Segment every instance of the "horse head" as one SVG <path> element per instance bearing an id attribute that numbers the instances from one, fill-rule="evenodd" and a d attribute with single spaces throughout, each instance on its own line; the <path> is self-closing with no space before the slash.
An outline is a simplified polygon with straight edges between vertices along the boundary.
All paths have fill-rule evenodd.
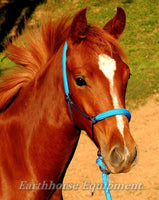
<path id="1" fill-rule="evenodd" d="M 89 118 L 92 116 L 96 116 L 100 113 L 115 109 L 125 109 L 125 96 L 127 84 L 130 77 L 130 70 L 127 64 L 123 62 L 122 58 L 124 54 L 117 43 L 117 40 L 121 35 L 125 27 L 126 21 L 126 16 L 124 10 L 121 8 L 117 8 L 117 12 L 113 19 L 106 23 L 103 29 L 87 25 L 86 12 L 86 7 L 76 14 L 70 27 L 70 31 L 67 40 L 67 52 L 66 50 L 67 59 L 66 63 L 67 67 L 67 75 L 69 88 L 72 100 L 76 106 L 83 114 Z M 72 108 L 71 112 L 74 123 L 81 129 L 86 131 L 89 137 L 93 140 L 100 151 L 109 172 L 114 173 L 125 172 L 129 171 L 136 161 L 137 155 L 137 148 L 129 129 L 129 125 L 127 117 L 121 113 L 104 119 L 93 125 L 93 133 L 92 131 L 91 120 L 86 119 L 77 109 Z"/>

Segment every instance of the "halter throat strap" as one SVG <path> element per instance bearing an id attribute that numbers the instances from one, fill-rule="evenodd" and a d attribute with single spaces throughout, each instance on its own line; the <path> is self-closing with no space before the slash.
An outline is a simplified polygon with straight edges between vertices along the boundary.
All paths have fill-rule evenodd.
<path id="1" fill-rule="evenodd" d="M 68 104 L 68 105 L 70 116 L 73 122 L 74 122 L 72 112 L 72 107 L 84 117 L 92 122 L 92 139 L 95 143 L 97 146 L 94 136 L 94 124 L 95 124 L 100 121 L 109 117 L 111 117 L 117 115 L 125 115 L 127 118 L 129 122 L 131 118 L 131 115 L 129 111 L 127 109 L 123 108 L 119 108 L 106 111 L 99 114 L 95 116 L 89 117 L 91 116 L 89 116 L 83 112 L 74 104 L 70 94 L 68 82 L 67 76 L 66 65 L 67 55 L 66 57 L 67 47 L 67 42 L 65 42 L 63 50 L 62 59 L 62 67 L 63 79 L 65 95 L 65 99 Z M 74 123 L 77 129 L 78 128 L 75 123 Z"/>

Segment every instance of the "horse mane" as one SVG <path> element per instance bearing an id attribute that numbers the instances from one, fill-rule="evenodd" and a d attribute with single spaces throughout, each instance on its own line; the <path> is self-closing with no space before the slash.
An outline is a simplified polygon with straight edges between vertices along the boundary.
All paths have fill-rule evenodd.
<path id="1" fill-rule="evenodd" d="M 50 20 L 45 20 L 41 23 L 40 30 L 37 26 L 31 29 L 27 29 L 23 34 L 22 38 L 14 41 L 8 44 L 7 49 L 7 57 L 17 65 L 13 68 L 7 71 L 7 75 L 0 76 L 0 112 L 4 111 L 12 102 L 22 87 L 26 86 L 29 83 L 35 79 L 36 75 L 41 69 L 44 70 L 45 65 L 48 61 L 58 50 L 67 38 L 69 34 L 70 28 L 69 22 L 70 17 L 64 17 L 59 21 L 52 21 L 50 16 Z M 117 50 L 118 54 L 122 56 L 124 55 L 121 49 L 114 38 L 113 38 L 106 33 L 103 37 L 103 33 L 99 28 L 88 26 L 87 35 L 86 41 L 88 46 L 97 52 L 102 48 L 107 46 L 110 52 L 114 51 L 112 45 Z"/>
<path id="2" fill-rule="evenodd" d="M 18 93 L 19 90 L 30 82 L 34 79 L 36 75 L 53 55 L 57 52 L 59 48 L 65 40 L 68 34 L 69 27 L 67 23 L 70 19 L 65 17 L 58 22 L 53 22 L 50 18 L 46 23 L 45 19 L 41 24 L 40 29 L 36 26 L 30 30 L 30 28 L 25 31 L 21 39 L 15 40 L 11 43 L 7 44 L 6 54 L 8 58 L 16 64 L 16 67 L 11 69 L 7 69 L 7 75 L 0 76 L 0 112 L 2 112 L 10 102 L 14 96 Z"/>

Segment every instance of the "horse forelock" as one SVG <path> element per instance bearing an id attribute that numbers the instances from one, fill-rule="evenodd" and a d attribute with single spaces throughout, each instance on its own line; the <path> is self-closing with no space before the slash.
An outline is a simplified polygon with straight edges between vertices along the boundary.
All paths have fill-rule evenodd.
<path id="1" fill-rule="evenodd" d="M 84 42 L 86 42 L 86 46 L 91 49 L 98 55 L 106 52 L 111 56 L 113 57 L 113 54 L 117 54 L 122 58 L 126 58 L 126 57 L 122 49 L 117 42 L 118 41 L 114 38 L 104 30 L 97 27 L 92 26 L 88 26 L 87 32 L 86 34 L 86 38 Z"/>

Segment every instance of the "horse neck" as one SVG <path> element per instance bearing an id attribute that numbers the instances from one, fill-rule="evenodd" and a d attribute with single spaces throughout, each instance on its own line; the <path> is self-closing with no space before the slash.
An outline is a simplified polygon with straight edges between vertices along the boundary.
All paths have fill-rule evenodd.
<path id="1" fill-rule="evenodd" d="M 62 47 L 55 57 L 50 61 L 44 74 L 38 75 L 34 83 L 34 81 L 20 91 L 19 95 L 15 101 L 11 106 L 4 114 L 0 121 L 2 143 L 0 143 L 2 148 L 0 163 L 1 167 L 3 167 L 2 163 L 8 161 L 4 158 L 9 157 L 7 166 L 12 166 L 11 168 L 3 169 L 3 174 L 10 179 L 12 173 L 12 182 L 16 180 L 16 184 L 20 184 L 20 180 L 26 180 L 35 182 L 49 181 L 51 180 L 55 183 L 62 181 L 64 175 L 67 167 L 71 159 L 77 144 L 79 137 L 79 133 L 75 128 L 69 116 L 68 111 L 67 104 L 64 99 L 64 93 L 62 75 L 62 67 L 61 63 L 62 55 Z M 3 140 L 5 140 L 8 145 L 3 145 Z M 17 173 L 19 178 L 19 183 L 17 180 Z M 20 162 L 22 164 L 17 164 L 17 160 Z M 14 140 L 12 139 L 14 132 Z M 17 171 L 13 170 L 17 167 Z M 15 187 L 19 187 L 19 185 L 15 185 Z"/>
<path id="2" fill-rule="evenodd" d="M 65 98 L 63 85 L 62 72 L 62 47 L 56 54 L 53 59 L 51 59 L 46 70 L 44 74 L 39 76 L 36 81 L 37 92 L 37 96 L 39 105 L 40 112 L 40 116 L 39 126 L 37 126 L 33 137 L 31 143 L 30 147 L 30 151 L 32 155 L 32 160 L 37 168 L 37 173 L 44 181 L 46 178 L 46 174 L 50 173 L 50 178 L 52 178 L 55 182 L 61 179 L 73 153 L 77 144 L 79 137 L 79 132 L 75 128 L 69 116 L 68 112 L 67 103 L 65 102 Z"/>

